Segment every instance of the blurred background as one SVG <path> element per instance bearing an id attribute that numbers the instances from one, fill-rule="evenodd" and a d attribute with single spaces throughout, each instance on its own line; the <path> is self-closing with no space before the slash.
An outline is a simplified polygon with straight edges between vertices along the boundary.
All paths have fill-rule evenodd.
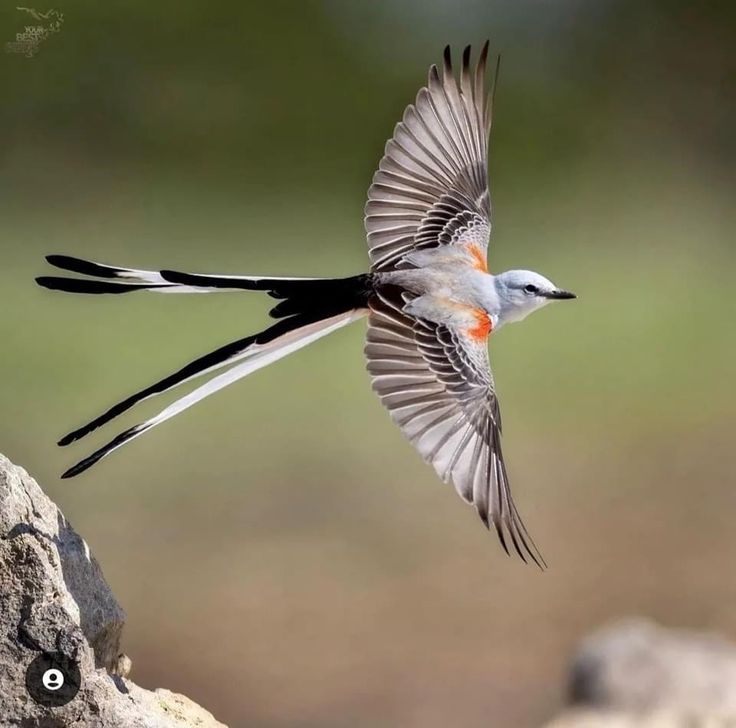
<path id="1" fill-rule="evenodd" d="M 125 642 L 137 683 L 184 692 L 231 726 L 293 727 L 392 726 L 536 726 L 562 703 L 565 661 L 582 634 L 611 617 L 638 613 L 668 624 L 736 634 L 734 304 L 736 12 L 732 3 L 667 0 L 405 0 L 269 2 L 92 3 L 58 0 L 64 23 L 29 56 L 2 52 L 0 216 L 0 451 L 32 472 L 90 543 L 128 617 Z M 166 400 L 149 401 L 87 440 L 63 451 L 53 444 L 62 434 L 194 357 L 264 326 L 269 301 L 252 295 L 79 297 L 37 289 L 32 278 L 49 272 L 42 257 L 55 251 L 120 265 L 220 273 L 339 276 L 361 272 L 368 266 L 362 219 L 365 193 L 387 137 L 446 45 L 480 44 L 488 36 L 503 60 L 489 157 L 495 228 L 489 256 L 492 270 L 531 266 L 580 295 L 573 304 L 553 307 L 492 338 L 491 353 L 504 416 L 505 450 L 518 506 L 551 568 L 545 573 L 507 557 L 470 509 L 420 461 L 373 396 L 363 362 L 361 322 L 212 397 L 69 482 L 57 475 L 119 431 L 162 408 Z M 7 2 L 0 10 L 1 42 L 39 22 Z"/>

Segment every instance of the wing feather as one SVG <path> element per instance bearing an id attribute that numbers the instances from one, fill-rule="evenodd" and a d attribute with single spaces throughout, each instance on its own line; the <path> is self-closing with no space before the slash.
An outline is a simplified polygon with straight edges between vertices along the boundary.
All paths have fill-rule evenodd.
<path id="1" fill-rule="evenodd" d="M 524 561 L 531 560 L 543 568 L 545 563 L 524 525 L 513 501 L 501 449 L 501 423 L 485 341 L 476 341 L 447 326 L 414 317 L 403 309 L 412 296 L 396 288 L 385 287 L 377 292 L 371 300 L 367 341 L 365 351 L 374 389 L 401 430 L 445 482 L 452 482 L 459 495 L 475 508 L 486 526 L 493 526 L 506 553 L 513 549 Z"/>
<path id="2" fill-rule="evenodd" d="M 490 232 L 490 198 L 487 179 L 487 152 L 491 104 L 485 81 L 488 43 L 482 49 L 475 67 L 471 67 L 469 46 L 463 51 L 459 79 L 454 74 L 449 47 L 445 51 L 441 73 L 435 65 L 430 68 L 427 85 L 418 92 L 414 104 L 409 105 L 385 148 L 385 153 L 374 176 L 365 210 L 365 225 L 373 271 L 385 271 L 412 266 L 405 256 L 415 250 L 446 245 L 476 244 L 485 253 Z"/>

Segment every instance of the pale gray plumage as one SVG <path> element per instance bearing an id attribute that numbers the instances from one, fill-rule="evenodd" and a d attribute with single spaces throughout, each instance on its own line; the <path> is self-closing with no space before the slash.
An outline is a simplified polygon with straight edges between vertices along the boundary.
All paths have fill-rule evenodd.
<path id="1" fill-rule="evenodd" d="M 420 283 L 443 245 L 471 251 L 484 262 L 491 228 L 491 209 L 487 178 L 487 147 L 491 121 L 491 100 L 485 80 L 488 44 L 484 44 L 474 71 L 470 67 L 470 47 L 464 50 L 459 83 L 453 74 L 449 49 L 445 51 L 442 75 L 432 65 L 427 86 L 419 91 L 415 104 L 408 107 L 385 151 L 368 193 L 365 222 L 371 259 L 380 280 L 402 285 L 390 294 L 382 292 L 371 301 L 366 351 L 373 387 L 405 435 L 444 481 L 452 481 L 461 498 L 475 506 L 485 525 L 493 524 L 506 551 L 511 543 L 521 557 L 544 563 L 522 522 L 512 498 L 501 450 L 501 421 L 490 368 L 485 337 L 478 340 L 464 333 L 464 329 L 411 315 L 410 302 L 416 298 L 406 288 L 426 294 L 438 286 Z M 389 272 L 417 268 L 417 274 Z M 437 313 L 447 303 L 437 300 Z M 420 258 L 416 251 L 433 251 Z M 464 287 L 467 272 L 459 274 Z"/>

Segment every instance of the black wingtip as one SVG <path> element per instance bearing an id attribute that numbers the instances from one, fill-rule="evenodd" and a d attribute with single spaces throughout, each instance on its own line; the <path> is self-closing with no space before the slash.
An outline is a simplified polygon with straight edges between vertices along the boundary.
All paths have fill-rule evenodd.
<path id="1" fill-rule="evenodd" d="M 486 40 L 482 47 L 477 60 L 476 65 L 476 73 L 485 73 L 489 48 L 489 40 Z"/>
<path id="2" fill-rule="evenodd" d="M 541 553 L 537 552 L 536 553 L 529 551 L 530 555 L 532 559 L 540 571 L 544 572 L 548 569 L 548 565 L 542 556 Z"/>
<path id="3" fill-rule="evenodd" d="M 507 544 L 506 539 L 502 525 L 501 521 L 498 517 L 494 517 L 493 522 L 498 539 L 507 557 L 511 555 Z"/>
<path id="4" fill-rule="evenodd" d="M 544 558 L 534 542 L 528 534 L 518 533 L 519 540 L 515 534 L 511 526 L 509 530 L 511 535 L 513 543 L 517 553 L 524 563 L 529 563 L 525 555 L 526 554 L 541 571 L 545 571 L 548 567 Z"/>
<path id="5" fill-rule="evenodd" d="M 468 45 L 463 49 L 462 60 L 462 65 L 463 69 L 469 69 L 470 65 L 471 47 L 472 46 Z"/>

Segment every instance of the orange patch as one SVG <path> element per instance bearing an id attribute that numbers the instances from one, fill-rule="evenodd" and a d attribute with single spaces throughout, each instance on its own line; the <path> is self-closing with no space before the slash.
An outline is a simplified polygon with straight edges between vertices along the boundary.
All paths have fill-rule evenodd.
<path id="1" fill-rule="evenodd" d="M 469 336 L 477 341 L 485 340 L 490 334 L 492 330 L 492 323 L 491 319 L 483 309 L 474 309 L 473 314 L 476 319 L 476 325 L 467 329 L 467 333 Z"/>
<path id="2" fill-rule="evenodd" d="M 486 257 L 481 248 L 475 245 L 469 245 L 468 250 L 473 260 L 473 267 L 483 272 L 488 272 L 487 262 Z"/>

